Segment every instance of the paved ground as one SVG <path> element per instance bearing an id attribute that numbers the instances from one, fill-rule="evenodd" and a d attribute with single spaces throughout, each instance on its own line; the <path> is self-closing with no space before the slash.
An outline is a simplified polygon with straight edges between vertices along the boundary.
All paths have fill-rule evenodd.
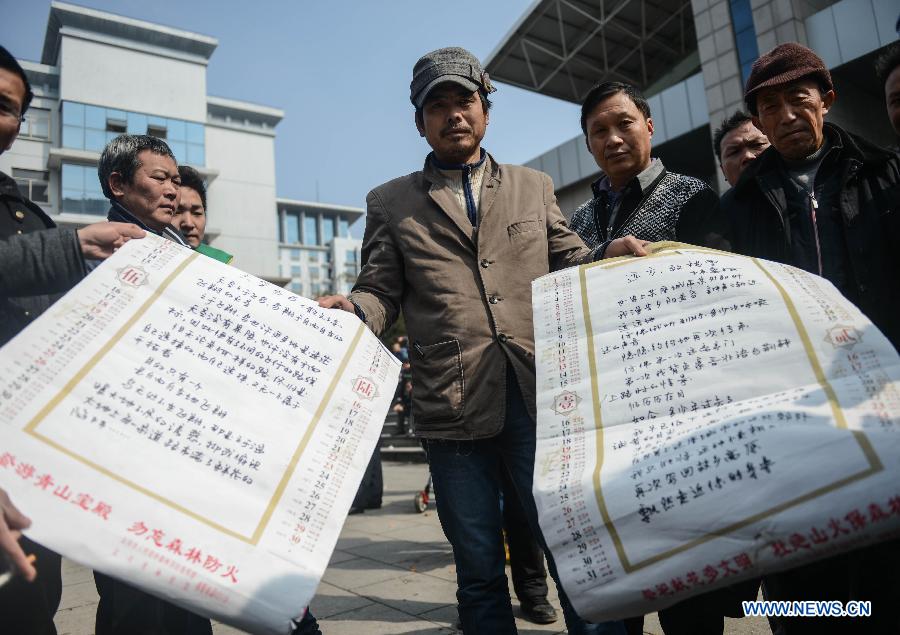
<path id="1" fill-rule="evenodd" d="M 424 484 L 427 477 L 426 466 L 418 464 L 386 463 L 384 505 L 382 509 L 349 517 L 311 607 L 325 635 L 379 635 L 411 633 L 455 633 L 455 571 L 450 548 L 443 535 L 433 507 L 423 514 L 413 513 L 413 496 Z M 92 635 L 97 596 L 90 571 L 71 562 L 64 562 L 64 596 L 56 620 L 59 635 Z M 768 635 L 770 631 L 764 619 L 727 620 L 727 635 Z M 523 634 L 565 633 L 562 619 L 550 626 L 537 626 L 517 617 L 519 632 Z M 645 619 L 645 633 L 659 635 L 663 634 L 654 614 Z M 234 635 L 243 632 L 218 623 L 214 628 L 215 635 Z M 554 589 L 551 593 L 551 602 L 559 609 Z M 519 614 L 517 603 L 513 601 L 515 613 Z"/>

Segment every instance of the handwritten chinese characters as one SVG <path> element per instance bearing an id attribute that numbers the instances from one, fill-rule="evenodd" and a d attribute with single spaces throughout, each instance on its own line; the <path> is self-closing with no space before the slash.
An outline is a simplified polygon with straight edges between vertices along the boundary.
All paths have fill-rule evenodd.
<path id="1" fill-rule="evenodd" d="M 0 421 L 4 428 L 0 459 L 0 484 L 34 521 L 34 537 L 49 547 L 140 588 L 169 597 L 188 608 L 250 631 L 286 635 L 290 622 L 309 601 L 328 562 L 363 471 L 375 445 L 397 381 L 399 364 L 354 315 L 321 309 L 316 303 L 213 260 L 150 235 L 125 245 L 0 352 Z M 291 581 L 288 595 L 271 580 Z"/>
<path id="2" fill-rule="evenodd" d="M 900 362 L 891 345 L 827 281 L 786 266 L 692 247 L 661 245 L 649 257 L 615 259 L 547 275 L 533 283 L 538 423 L 534 486 L 541 525 L 566 590 L 579 613 L 594 622 L 639 614 L 782 567 L 786 558 L 802 563 L 895 535 L 900 529 L 900 499 L 895 495 L 900 469 L 894 458 L 900 451 Z"/>

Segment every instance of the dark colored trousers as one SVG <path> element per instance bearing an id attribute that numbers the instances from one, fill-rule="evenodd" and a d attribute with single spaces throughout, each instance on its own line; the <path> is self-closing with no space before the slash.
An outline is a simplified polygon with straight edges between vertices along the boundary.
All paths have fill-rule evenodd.
<path id="1" fill-rule="evenodd" d="M 17 576 L 0 589 L 0 633 L 7 633 L 19 635 L 56 635 L 57 632 L 53 621 L 60 602 L 62 592 L 61 569 L 61 557 L 56 553 L 22 536 L 19 543 L 26 554 L 34 554 L 36 558 L 34 565 L 37 570 L 37 578 L 30 583 Z"/>
<path id="2" fill-rule="evenodd" d="M 123 582 L 95 571 L 94 575 L 96 587 L 100 597 L 96 617 L 96 635 L 212 635 L 212 629 L 210 620 L 154 596 Z"/>
<path id="3" fill-rule="evenodd" d="M 758 595 L 760 579 L 752 579 L 689 598 L 658 612 L 659 621 L 665 635 L 723 635 L 725 627 L 724 617 L 738 618 L 743 617 L 742 601 L 755 600 Z M 626 629 L 629 635 L 642 635 L 644 615 L 625 619 Z"/>
<path id="4" fill-rule="evenodd" d="M 376 509 L 381 508 L 383 495 L 383 473 L 380 449 L 380 439 L 376 444 L 375 448 L 359 486 L 358 490 L 351 507 L 363 509 Z"/>
<path id="5" fill-rule="evenodd" d="M 427 440 L 426 448 L 434 486 L 438 514 L 444 532 L 452 547 L 457 570 L 459 615 L 465 635 L 503 635 L 517 632 L 511 606 L 506 576 L 502 533 L 503 519 L 499 503 L 502 471 L 506 471 L 519 496 L 532 531 L 544 546 L 551 575 L 556 581 L 568 631 L 571 635 L 596 634 L 625 635 L 624 626 L 620 621 L 589 625 L 578 617 L 559 583 L 551 553 L 547 552 L 537 520 L 537 513 L 532 492 L 532 483 L 536 441 L 536 427 L 527 410 L 520 390 L 511 370 L 508 370 L 506 419 L 503 430 L 495 437 L 470 441 Z"/>
<path id="6" fill-rule="evenodd" d="M 212 635 L 212 629 L 210 620 L 165 601 L 120 581 L 95 571 L 94 576 L 100 599 L 97 611 L 96 626 L 96 635 Z M 308 609 L 294 630 L 292 635 L 321 635 L 316 618 Z"/>
<path id="7" fill-rule="evenodd" d="M 838 600 L 845 603 L 851 600 L 872 601 L 872 614 L 868 617 L 843 618 L 827 617 L 805 618 L 776 618 L 783 635 L 895 635 L 900 633 L 900 615 L 897 605 L 900 600 L 900 540 L 892 540 L 839 555 L 783 572 L 768 575 L 763 578 L 766 598 L 770 600 Z"/>
<path id="8" fill-rule="evenodd" d="M 525 511 L 507 472 L 501 469 L 503 481 L 502 487 L 503 499 L 503 519 L 507 542 L 509 548 L 511 576 L 515 593 L 521 604 L 532 604 L 546 600 L 548 594 L 547 573 L 544 563 L 544 555 L 540 544 L 531 531 Z"/>

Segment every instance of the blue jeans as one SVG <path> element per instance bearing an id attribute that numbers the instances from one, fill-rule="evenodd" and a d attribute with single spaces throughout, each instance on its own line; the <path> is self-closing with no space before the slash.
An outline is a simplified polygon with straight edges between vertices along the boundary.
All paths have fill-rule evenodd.
<path id="1" fill-rule="evenodd" d="M 537 520 L 537 513 L 532 492 L 533 469 L 536 444 L 536 427 L 527 410 L 512 369 L 508 369 L 506 418 L 502 433 L 492 438 L 468 441 L 427 440 L 426 448 L 434 486 L 438 514 L 444 532 L 452 546 L 457 570 L 459 615 L 465 635 L 487 634 L 496 635 L 517 632 L 511 606 L 506 575 L 502 532 L 503 520 L 500 506 L 501 470 L 506 470 L 520 498 L 533 533 L 539 539 L 546 555 L 551 575 L 556 582 L 568 632 L 572 635 L 626 635 L 623 622 L 585 623 L 575 612 L 559 583 L 554 562 L 544 542 Z"/>

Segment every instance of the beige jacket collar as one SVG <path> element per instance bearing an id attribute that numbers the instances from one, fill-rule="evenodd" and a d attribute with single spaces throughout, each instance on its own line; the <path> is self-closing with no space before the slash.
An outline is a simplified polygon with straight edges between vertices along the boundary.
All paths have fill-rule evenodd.
<path id="1" fill-rule="evenodd" d="M 443 175 L 432 163 L 430 157 L 426 159 L 422 172 L 424 178 L 429 184 L 429 195 L 439 207 L 454 223 L 468 239 L 473 249 L 476 249 L 477 229 L 471 225 L 465 210 L 461 207 Z M 501 173 L 500 166 L 489 153 L 486 153 L 486 165 L 480 193 L 479 212 L 481 220 L 489 213 L 501 184 Z"/>

